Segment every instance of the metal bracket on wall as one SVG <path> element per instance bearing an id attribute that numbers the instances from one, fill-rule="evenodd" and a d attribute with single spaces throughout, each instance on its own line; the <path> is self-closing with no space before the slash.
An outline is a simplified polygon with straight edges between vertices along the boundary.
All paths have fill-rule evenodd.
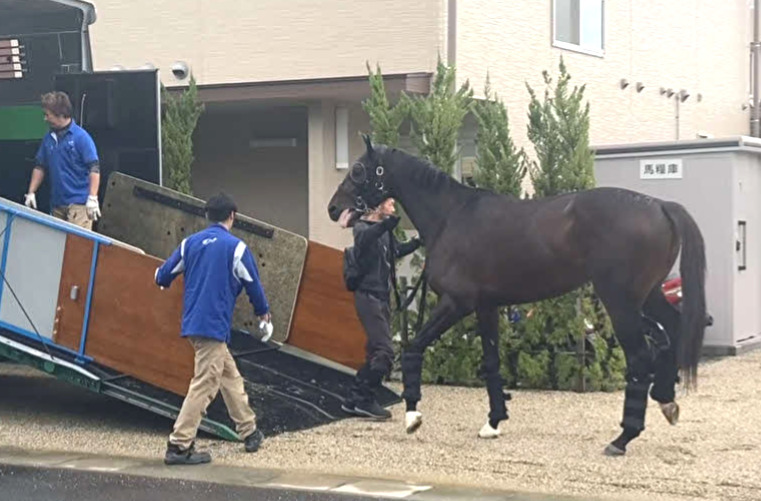
<path id="1" fill-rule="evenodd" d="M 168 196 L 148 190 L 138 186 L 133 187 L 133 193 L 136 197 L 150 200 L 163 205 L 175 208 L 175 209 L 198 216 L 205 217 L 205 213 L 203 208 L 184 201 L 176 200 Z M 274 233 L 274 229 L 265 227 L 237 219 L 233 222 L 233 227 L 268 239 L 273 238 Z"/>

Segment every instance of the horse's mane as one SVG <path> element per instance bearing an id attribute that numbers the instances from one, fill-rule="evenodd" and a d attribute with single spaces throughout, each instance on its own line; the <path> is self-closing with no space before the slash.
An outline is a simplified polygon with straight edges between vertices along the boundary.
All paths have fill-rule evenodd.
<path id="1" fill-rule="evenodd" d="M 478 187 L 474 187 L 461 183 L 426 159 L 411 154 L 403 150 L 382 146 L 376 147 L 383 159 L 389 158 L 397 165 L 403 165 L 404 170 L 408 171 L 409 180 L 417 185 L 436 190 L 458 190 L 465 193 L 480 196 L 490 196 L 505 197 L 511 200 L 520 200 L 510 195 L 498 194 L 491 190 Z"/>
<path id="2" fill-rule="evenodd" d="M 385 148 L 382 153 L 382 158 L 390 158 L 394 164 L 399 165 L 403 167 L 408 173 L 410 181 L 421 186 L 437 190 L 448 189 L 463 189 L 472 190 L 473 188 L 468 187 L 458 182 L 451 176 L 447 174 L 432 163 L 426 159 L 415 156 L 405 151 L 394 148 Z"/>

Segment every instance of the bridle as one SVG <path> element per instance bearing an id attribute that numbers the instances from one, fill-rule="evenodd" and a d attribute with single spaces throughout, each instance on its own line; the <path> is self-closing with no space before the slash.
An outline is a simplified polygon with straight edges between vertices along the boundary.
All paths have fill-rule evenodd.
<path id="1" fill-rule="evenodd" d="M 355 198 L 355 210 L 366 213 L 391 196 L 391 192 L 387 190 L 384 182 L 385 170 L 382 165 L 377 165 L 375 169 L 375 176 L 371 180 L 367 166 L 360 162 L 356 162 L 352 167 L 348 176 L 353 185 L 358 189 L 359 193 Z M 422 283 L 422 296 L 415 331 L 420 333 L 425 315 L 427 287 L 425 268 L 410 292 L 402 300 L 399 293 L 395 270 L 395 264 L 391 264 L 391 278 L 393 282 L 393 290 L 396 301 L 396 309 L 400 312 L 407 309 L 414 299 Z M 370 198 L 373 196 L 377 197 L 377 199 Z"/>
<path id="2" fill-rule="evenodd" d="M 349 174 L 349 180 L 358 188 L 359 193 L 355 198 L 355 209 L 364 213 L 368 212 L 371 208 L 376 206 L 390 196 L 390 192 L 386 190 L 384 180 L 385 170 L 381 164 L 375 167 L 375 175 L 372 179 L 368 173 L 368 168 L 360 162 L 356 162 L 353 166 Z"/>

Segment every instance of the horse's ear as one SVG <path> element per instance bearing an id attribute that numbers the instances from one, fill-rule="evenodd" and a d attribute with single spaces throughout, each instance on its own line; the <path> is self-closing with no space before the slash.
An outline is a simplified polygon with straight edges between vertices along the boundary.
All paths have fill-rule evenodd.
<path id="1" fill-rule="evenodd" d="M 373 152 L 373 148 L 371 139 L 369 135 L 367 134 L 362 134 L 362 136 L 366 145 L 368 155 L 371 155 Z"/>

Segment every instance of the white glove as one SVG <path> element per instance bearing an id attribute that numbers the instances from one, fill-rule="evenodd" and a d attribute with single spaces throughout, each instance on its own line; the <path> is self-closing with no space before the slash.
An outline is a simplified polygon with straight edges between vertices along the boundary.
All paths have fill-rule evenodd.
<path id="1" fill-rule="evenodd" d="M 270 320 L 266 322 L 262 320 L 259 325 L 260 332 L 264 335 L 260 340 L 265 343 L 271 338 L 274 329 L 272 324 Z"/>
<path id="2" fill-rule="evenodd" d="M 159 268 L 156 268 L 154 275 L 154 282 L 158 281 L 157 280 L 158 272 L 159 272 Z M 159 285 L 160 290 L 164 290 L 165 289 L 164 287 Z"/>
<path id="3" fill-rule="evenodd" d="M 36 199 L 36 195 L 33 193 L 29 193 L 25 195 L 25 205 L 28 207 L 35 209 L 37 208 Z"/>
<path id="4" fill-rule="evenodd" d="M 87 215 L 89 219 L 93 220 L 97 220 L 101 215 L 99 204 L 97 196 L 89 195 L 86 204 Z"/>

